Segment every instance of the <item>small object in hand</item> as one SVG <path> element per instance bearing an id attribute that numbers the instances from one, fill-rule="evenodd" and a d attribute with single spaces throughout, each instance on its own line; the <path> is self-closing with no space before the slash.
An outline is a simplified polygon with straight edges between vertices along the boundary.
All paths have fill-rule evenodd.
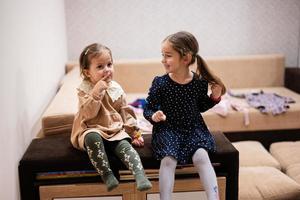
<path id="1" fill-rule="evenodd" d="M 142 137 L 142 134 L 140 130 L 136 130 L 134 135 L 134 139 L 138 139 L 138 138 Z"/>

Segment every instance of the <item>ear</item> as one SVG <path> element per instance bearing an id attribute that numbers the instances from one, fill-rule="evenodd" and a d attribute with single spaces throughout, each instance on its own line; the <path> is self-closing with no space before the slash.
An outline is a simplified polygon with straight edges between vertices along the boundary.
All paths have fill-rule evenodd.
<path id="1" fill-rule="evenodd" d="M 183 56 L 183 59 L 186 64 L 190 64 L 192 59 L 192 55 L 189 53 L 187 53 L 187 54 Z"/>
<path id="2" fill-rule="evenodd" d="M 83 72 L 86 77 L 90 78 L 90 73 L 88 69 L 84 69 Z"/>

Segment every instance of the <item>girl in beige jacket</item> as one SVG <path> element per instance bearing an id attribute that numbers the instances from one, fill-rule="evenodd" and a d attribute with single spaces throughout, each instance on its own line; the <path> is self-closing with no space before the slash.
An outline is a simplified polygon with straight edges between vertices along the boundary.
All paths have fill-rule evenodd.
<path id="1" fill-rule="evenodd" d="M 117 187 L 119 183 L 112 171 L 106 155 L 106 149 L 114 153 L 132 172 L 135 178 L 137 185 L 137 189 L 141 191 L 149 189 L 152 187 L 151 183 L 145 175 L 143 167 L 139 156 L 130 143 L 137 146 L 143 146 L 144 142 L 142 137 L 139 133 L 136 124 L 136 117 L 134 113 L 127 104 L 125 98 L 125 93 L 119 84 L 113 80 L 113 76 L 114 70 L 111 50 L 105 46 L 95 43 L 86 47 L 80 55 L 80 72 L 83 77 L 83 80 L 78 89 L 79 105 L 79 109 L 75 117 L 71 137 L 71 141 L 74 147 L 86 151 L 91 162 L 100 175 L 102 179 L 107 186 L 108 191 Z"/>

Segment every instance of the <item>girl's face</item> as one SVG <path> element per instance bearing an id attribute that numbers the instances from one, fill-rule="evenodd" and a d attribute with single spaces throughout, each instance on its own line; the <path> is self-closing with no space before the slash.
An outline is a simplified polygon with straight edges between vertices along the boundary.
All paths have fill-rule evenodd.
<path id="1" fill-rule="evenodd" d="M 110 82 L 113 78 L 114 69 L 112 59 L 109 52 L 106 50 L 104 50 L 100 56 L 95 56 L 97 57 L 92 58 L 91 63 L 89 69 L 84 70 L 85 75 L 89 78 L 92 83 L 95 84 L 100 80 L 107 76 L 108 77 L 103 81 Z"/>
<path id="2" fill-rule="evenodd" d="M 162 44 L 162 61 L 161 61 L 165 68 L 167 74 L 168 73 L 173 73 L 179 70 L 183 66 L 182 64 L 182 60 L 180 54 L 176 51 L 173 48 L 171 43 L 167 41 L 164 41 Z"/>

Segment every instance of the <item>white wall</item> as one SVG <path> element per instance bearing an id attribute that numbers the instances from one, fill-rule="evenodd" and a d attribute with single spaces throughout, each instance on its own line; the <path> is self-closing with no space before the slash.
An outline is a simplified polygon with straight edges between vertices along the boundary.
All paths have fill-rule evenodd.
<path id="1" fill-rule="evenodd" d="M 64 1 L 60 0 L 28 0 L 24 1 L 12 0 L 0 0 L 0 25 L 1 29 L 0 38 L 0 64 L 1 68 L 0 79 L 0 92 L 1 96 L 0 111 L 1 115 L 0 126 L 0 195 L 0 200 L 14 200 L 19 199 L 19 191 L 18 174 L 17 170 L 19 161 L 31 140 L 37 134 L 36 125 L 38 120 L 46 106 L 56 92 L 58 83 L 64 73 L 64 65 L 67 60 Z"/>
<path id="2" fill-rule="evenodd" d="M 115 58 L 147 58 L 160 57 L 160 43 L 167 35 L 180 30 L 187 30 L 195 34 L 200 44 L 200 52 L 203 56 L 226 55 L 252 54 L 273 53 L 283 53 L 286 57 L 286 66 L 298 66 L 298 52 L 300 36 L 300 0 L 220 0 L 216 1 L 200 0 L 187 0 L 183 1 L 169 0 L 154 1 L 144 0 L 91 0 L 87 1 L 83 0 L 65 0 L 66 4 L 66 11 L 69 58 L 77 60 L 81 50 L 88 44 L 92 42 L 100 42 L 105 44 L 111 48 Z"/>

